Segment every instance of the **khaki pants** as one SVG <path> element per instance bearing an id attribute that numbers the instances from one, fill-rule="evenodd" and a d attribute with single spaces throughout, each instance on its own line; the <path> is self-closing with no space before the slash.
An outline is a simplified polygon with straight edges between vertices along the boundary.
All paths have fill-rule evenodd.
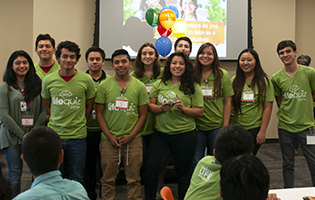
<path id="1" fill-rule="evenodd" d="M 102 139 L 100 144 L 101 164 L 103 175 L 101 179 L 102 189 L 101 200 L 113 200 L 115 196 L 115 183 L 117 176 L 119 172 L 119 161 L 123 162 L 125 171 L 125 175 L 127 182 L 127 192 L 129 200 L 142 200 L 141 189 L 141 185 L 140 170 L 142 163 L 142 140 L 141 136 L 132 140 L 129 144 L 122 147 L 119 152 L 119 148 L 113 147 L 108 140 Z M 121 156 L 121 159 L 119 159 L 119 153 Z"/>

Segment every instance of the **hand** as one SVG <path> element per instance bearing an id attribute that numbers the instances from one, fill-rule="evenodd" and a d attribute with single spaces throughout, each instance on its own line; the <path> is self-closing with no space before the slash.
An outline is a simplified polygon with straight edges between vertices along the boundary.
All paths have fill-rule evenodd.
<path id="1" fill-rule="evenodd" d="M 119 138 L 119 143 L 121 146 L 129 144 L 129 143 L 135 138 L 129 135 L 124 135 Z"/>
<path id="2" fill-rule="evenodd" d="M 268 196 L 266 200 L 280 200 L 280 198 L 277 198 L 277 194 L 273 193 L 269 193 L 271 194 L 268 194 Z"/>
<path id="3" fill-rule="evenodd" d="M 168 103 L 165 99 L 163 104 L 162 102 L 161 108 L 162 112 L 169 112 L 172 106 L 168 104 Z"/>
<path id="4" fill-rule="evenodd" d="M 111 135 L 112 136 L 107 137 L 112 146 L 119 148 L 123 147 L 122 146 L 119 141 L 119 138 L 115 136 Z"/>
<path id="5" fill-rule="evenodd" d="M 261 130 L 260 130 L 256 137 L 256 140 L 257 144 L 261 144 L 265 143 L 265 138 L 266 132 Z"/>
<path id="6" fill-rule="evenodd" d="M 185 107 L 183 103 L 179 98 L 177 94 L 176 95 L 176 96 L 178 100 L 174 102 L 174 106 L 178 108 L 179 110 L 184 111 L 185 109 Z"/>

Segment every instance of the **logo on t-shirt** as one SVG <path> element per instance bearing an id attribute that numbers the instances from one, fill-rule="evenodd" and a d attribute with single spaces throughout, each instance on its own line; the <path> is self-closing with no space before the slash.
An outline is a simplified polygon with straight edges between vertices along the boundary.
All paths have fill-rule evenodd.
<path id="1" fill-rule="evenodd" d="M 67 90 L 63 90 L 59 95 L 59 97 L 52 97 L 52 103 L 55 105 L 65 105 L 70 107 L 70 109 L 79 109 L 80 107 L 81 99 L 80 99 L 77 97 L 73 97 L 73 95 L 71 91 Z"/>
<path id="2" fill-rule="evenodd" d="M 172 103 L 176 101 L 177 101 L 176 93 L 173 91 L 168 91 L 163 95 L 165 96 L 161 95 L 158 95 L 158 100 L 160 104 L 161 102 L 161 104 L 165 102 L 163 101 L 169 102 L 167 103 Z M 173 107 L 170 109 L 178 109 L 174 107 Z"/>
<path id="3" fill-rule="evenodd" d="M 303 90 L 299 90 L 301 89 L 296 85 L 291 85 L 289 89 L 289 91 L 284 93 L 283 96 L 286 99 L 297 99 L 299 101 L 306 101 L 307 94 L 308 93 Z"/>
<path id="4" fill-rule="evenodd" d="M 200 170 L 199 171 L 198 176 L 204 180 L 204 181 L 208 181 L 210 179 L 214 172 L 208 168 L 204 166 L 201 166 Z"/>

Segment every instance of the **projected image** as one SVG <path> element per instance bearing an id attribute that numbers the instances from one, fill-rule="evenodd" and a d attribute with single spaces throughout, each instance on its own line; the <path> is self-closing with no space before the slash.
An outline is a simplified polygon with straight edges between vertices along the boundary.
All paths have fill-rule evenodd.
<path id="1" fill-rule="evenodd" d="M 185 36 L 189 37 L 193 43 L 193 47 L 191 56 L 195 57 L 199 48 L 203 43 L 208 42 L 213 43 L 216 47 L 219 57 L 226 57 L 227 47 L 226 43 L 227 0 L 124 0 L 123 3 L 124 10 L 123 11 L 123 24 L 126 26 L 130 26 L 129 24 L 136 21 L 137 18 L 140 22 L 151 28 L 152 32 L 148 34 L 156 40 L 160 38 L 162 33 L 158 32 L 159 26 L 150 27 L 153 25 L 147 23 L 146 14 L 147 12 L 151 12 L 150 7 L 160 12 L 166 6 L 173 6 L 177 8 L 176 18 L 184 20 L 187 24 L 187 30 Z M 132 56 L 136 56 L 138 49 L 134 49 L 130 44 L 123 47 L 128 50 Z M 178 37 L 175 33 L 168 36 L 169 39 L 174 43 Z"/>

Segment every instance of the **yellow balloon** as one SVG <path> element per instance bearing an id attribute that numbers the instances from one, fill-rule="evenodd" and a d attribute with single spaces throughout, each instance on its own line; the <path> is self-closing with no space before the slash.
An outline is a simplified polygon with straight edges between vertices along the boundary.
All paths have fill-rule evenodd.
<path id="1" fill-rule="evenodd" d="M 162 26 L 166 29 L 168 29 L 172 27 L 176 19 L 176 15 L 173 10 L 169 9 L 166 9 L 162 11 L 159 16 L 159 21 Z"/>
<path id="2" fill-rule="evenodd" d="M 173 25 L 171 29 L 174 36 L 178 38 L 182 37 L 182 36 L 186 35 L 188 29 L 187 22 L 185 20 L 181 19 L 176 19 L 176 20 Z"/>

